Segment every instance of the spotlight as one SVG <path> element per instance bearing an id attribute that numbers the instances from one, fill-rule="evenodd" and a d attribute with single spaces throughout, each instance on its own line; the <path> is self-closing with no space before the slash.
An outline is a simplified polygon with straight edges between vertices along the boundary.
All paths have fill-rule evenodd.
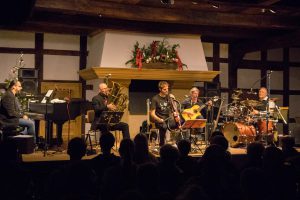
<path id="1" fill-rule="evenodd" d="M 173 5 L 175 0 L 161 0 L 161 3 L 164 4 L 169 5 Z"/>

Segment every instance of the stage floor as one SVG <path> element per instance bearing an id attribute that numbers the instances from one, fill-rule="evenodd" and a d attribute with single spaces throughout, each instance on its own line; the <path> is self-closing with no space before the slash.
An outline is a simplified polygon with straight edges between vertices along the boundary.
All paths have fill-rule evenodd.
<path id="1" fill-rule="evenodd" d="M 60 161 L 69 160 L 69 157 L 66 150 L 59 151 L 49 150 L 45 153 L 44 151 L 40 150 L 38 150 L 31 154 L 22 154 L 23 161 L 26 162 L 31 162 L 50 161 Z M 229 152 L 233 155 L 245 155 L 246 153 L 246 149 L 244 148 L 229 148 Z M 200 157 L 202 156 L 204 151 L 205 151 L 205 145 L 201 145 L 203 146 L 200 146 L 201 151 L 197 149 L 197 152 L 194 152 L 190 153 L 191 156 L 196 157 Z M 83 160 L 84 159 L 91 159 L 100 153 L 100 149 L 98 147 L 96 150 L 96 154 L 88 156 L 84 156 Z M 154 153 L 154 155 L 159 156 L 159 152 L 157 151 L 150 151 Z M 119 154 L 114 148 L 112 152 L 116 155 L 120 155 Z"/>

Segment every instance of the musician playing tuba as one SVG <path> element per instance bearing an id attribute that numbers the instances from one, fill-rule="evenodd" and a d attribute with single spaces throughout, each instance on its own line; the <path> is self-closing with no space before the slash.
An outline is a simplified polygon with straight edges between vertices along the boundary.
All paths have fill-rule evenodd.
<path id="1" fill-rule="evenodd" d="M 99 94 L 93 97 L 92 102 L 93 107 L 95 112 L 95 116 L 94 120 L 92 124 L 92 129 L 95 130 L 99 129 L 102 133 L 104 133 L 110 130 L 121 130 L 123 135 L 123 138 L 130 138 L 128 123 L 121 122 L 114 124 L 106 124 L 100 123 L 100 117 L 103 111 L 116 111 L 117 107 L 112 103 L 108 103 L 109 91 L 109 89 L 106 83 L 100 83 L 99 86 Z"/>

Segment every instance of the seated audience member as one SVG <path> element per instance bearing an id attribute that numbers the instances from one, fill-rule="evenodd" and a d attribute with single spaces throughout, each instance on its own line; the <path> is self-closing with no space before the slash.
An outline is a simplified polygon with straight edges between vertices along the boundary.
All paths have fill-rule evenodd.
<path id="1" fill-rule="evenodd" d="M 296 150 L 294 146 L 295 146 L 295 139 L 294 137 L 286 136 L 284 137 L 283 137 L 281 141 L 282 143 L 282 151 L 284 159 L 287 159 L 292 157 L 299 156 L 299 152 Z"/>
<path id="2" fill-rule="evenodd" d="M 82 158 L 86 153 L 86 147 L 87 147 L 85 143 L 81 138 L 77 137 L 76 137 L 74 138 L 73 138 L 69 141 L 68 148 L 67 152 L 70 157 L 70 160 L 81 160 Z"/>
<path id="3" fill-rule="evenodd" d="M 120 157 L 115 155 L 114 153 L 111 153 L 111 149 L 113 148 L 115 141 L 115 139 L 112 133 L 109 132 L 101 134 L 99 141 L 100 146 L 102 154 L 97 155 L 97 156 L 92 159 L 92 165 L 98 177 L 99 185 L 101 181 L 104 173 L 105 173 L 106 169 L 111 168 L 109 167 L 115 166 L 120 164 Z"/>
<path id="4" fill-rule="evenodd" d="M 179 168 L 183 171 L 185 180 L 186 180 L 194 175 L 194 173 L 196 166 L 196 160 L 192 157 L 188 155 L 190 153 L 191 149 L 191 144 L 189 141 L 185 140 L 180 140 L 177 144 L 177 145 L 179 152 L 179 158 L 176 163 Z"/>
<path id="5" fill-rule="evenodd" d="M 148 141 L 146 135 L 145 135 L 141 133 L 135 136 L 134 141 L 135 146 L 134 159 L 135 163 L 138 165 L 149 162 L 156 163 L 158 162 L 155 156 L 150 152 L 149 153 Z"/>
<path id="6" fill-rule="evenodd" d="M 158 165 L 159 177 L 159 186 L 160 192 L 164 193 L 168 193 L 175 196 L 183 182 L 183 172 L 176 164 L 177 161 L 179 157 L 179 153 L 177 148 L 169 144 L 164 144 L 160 149 L 160 161 Z"/>

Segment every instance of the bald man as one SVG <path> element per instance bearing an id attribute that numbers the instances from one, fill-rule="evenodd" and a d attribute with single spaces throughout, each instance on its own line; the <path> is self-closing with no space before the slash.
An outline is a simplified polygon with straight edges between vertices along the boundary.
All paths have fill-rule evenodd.
<path id="1" fill-rule="evenodd" d="M 112 103 L 108 103 L 109 88 L 108 88 L 107 84 L 103 83 L 99 83 L 99 94 L 93 97 L 92 102 L 93 107 L 95 112 L 95 116 L 94 120 L 92 124 L 92 129 L 95 130 L 99 129 L 102 133 L 104 133 L 111 130 L 121 130 L 123 135 L 123 138 L 130 138 L 128 123 L 120 122 L 116 124 L 100 124 L 100 117 L 103 111 L 114 111 L 116 110 L 116 106 Z"/>

